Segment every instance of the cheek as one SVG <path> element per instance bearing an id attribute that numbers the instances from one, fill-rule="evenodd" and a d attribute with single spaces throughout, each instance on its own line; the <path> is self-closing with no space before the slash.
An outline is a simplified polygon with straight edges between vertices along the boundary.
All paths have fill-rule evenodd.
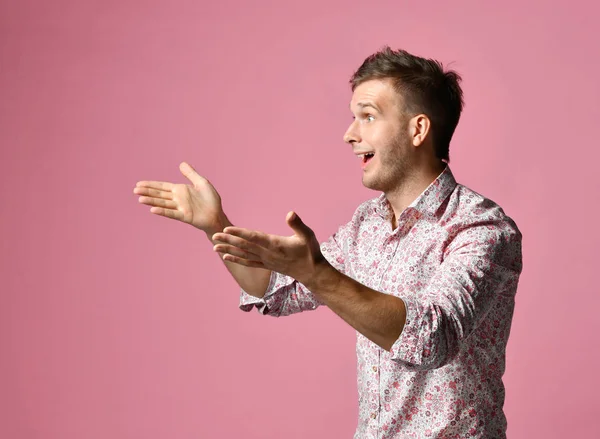
<path id="1" fill-rule="evenodd" d="M 374 126 L 364 129 L 362 138 L 363 142 L 364 142 L 378 151 L 382 150 L 387 148 L 387 144 L 391 141 L 388 133 L 384 130 Z"/>
<path id="2" fill-rule="evenodd" d="M 382 146 L 388 146 L 397 143 L 398 139 L 406 138 L 406 135 L 404 131 L 400 129 L 400 127 L 387 123 L 382 123 L 376 126 L 374 124 L 370 129 L 369 135 L 373 140 L 375 142 Z"/>

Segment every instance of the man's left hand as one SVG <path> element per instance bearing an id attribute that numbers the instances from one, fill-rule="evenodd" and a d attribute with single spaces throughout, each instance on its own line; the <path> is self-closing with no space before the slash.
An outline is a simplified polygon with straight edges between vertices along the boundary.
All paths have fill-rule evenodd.
<path id="1" fill-rule="evenodd" d="M 244 266 L 268 269 L 289 276 L 306 285 L 315 275 L 319 267 L 328 264 L 321 252 L 319 243 L 313 231 L 301 221 L 295 212 L 289 212 L 285 220 L 294 232 L 293 236 L 279 236 L 237 227 L 226 227 L 223 232 L 214 234 L 212 238 L 220 243 L 214 246 L 214 250 L 222 254 L 224 260 L 233 262 Z"/>

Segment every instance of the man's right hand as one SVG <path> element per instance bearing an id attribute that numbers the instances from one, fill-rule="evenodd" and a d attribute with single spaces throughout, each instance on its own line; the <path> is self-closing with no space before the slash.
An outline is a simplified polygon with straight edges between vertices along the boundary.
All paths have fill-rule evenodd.
<path id="1" fill-rule="evenodd" d="M 140 195 L 139 202 L 151 206 L 152 213 L 174 219 L 191 225 L 205 232 L 209 240 L 215 245 L 218 243 L 211 238 L 215 233 L 222 232 L 224 228 L 232 225 L 223 212 L 221 198 L 211 183 L 205 178 L 201 176 L 188 164 L 184 162 L 180 164 L 180 170 L 185 177 L 189 179 L 192 184 L 175 184 L 167 182 L 153 181 L 139 181 L 134 189 L 134 193 Z M 270 281 L 271 271 L 261 268 L 246 267 L 221 258 L 236 281 L 246 292 L 257 297 L 263 297 Z"/>
<path id="2" fill-rule="evenodd" d="M 134 193 L 140 195 L 139 202 L 151 206 L 150 212 L 159 215 L 174 219 L 192 225 L 208 234 L 212 234 L 219 231 L 230 224 L 223 211 L 221 197 L 210 182 L 199 174 L 187 163 L 183 161 L 179 168 L 183 174 L 192 184 L 176 184 L 168 182 L 152 181 L 139 181 L 134 189 Z"/>

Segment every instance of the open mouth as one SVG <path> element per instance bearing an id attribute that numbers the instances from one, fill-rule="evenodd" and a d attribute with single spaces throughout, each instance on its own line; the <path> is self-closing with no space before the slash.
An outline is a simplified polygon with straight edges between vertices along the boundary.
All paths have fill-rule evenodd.
<path id="1" fill-rule="evenodd" d="M 374 153 L 370 152 L 372 153 L 366 153 L 358 155 L 360 156 L 358 157 L 362 159 L 362 164 L 364 165 L 370 161 L 373 158 L 374 154 Z"/>

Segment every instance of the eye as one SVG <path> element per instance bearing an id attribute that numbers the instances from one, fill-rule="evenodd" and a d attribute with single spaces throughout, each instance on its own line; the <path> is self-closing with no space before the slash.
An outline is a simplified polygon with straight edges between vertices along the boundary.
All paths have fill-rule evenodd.
<path id="1" fill-rule="evenodd" d="M 376 119 L 375 118 L 373 115 L 369 114 L 368 115 L 367 113 L 366 118 L 368 121 L 372 121 Z"/>

